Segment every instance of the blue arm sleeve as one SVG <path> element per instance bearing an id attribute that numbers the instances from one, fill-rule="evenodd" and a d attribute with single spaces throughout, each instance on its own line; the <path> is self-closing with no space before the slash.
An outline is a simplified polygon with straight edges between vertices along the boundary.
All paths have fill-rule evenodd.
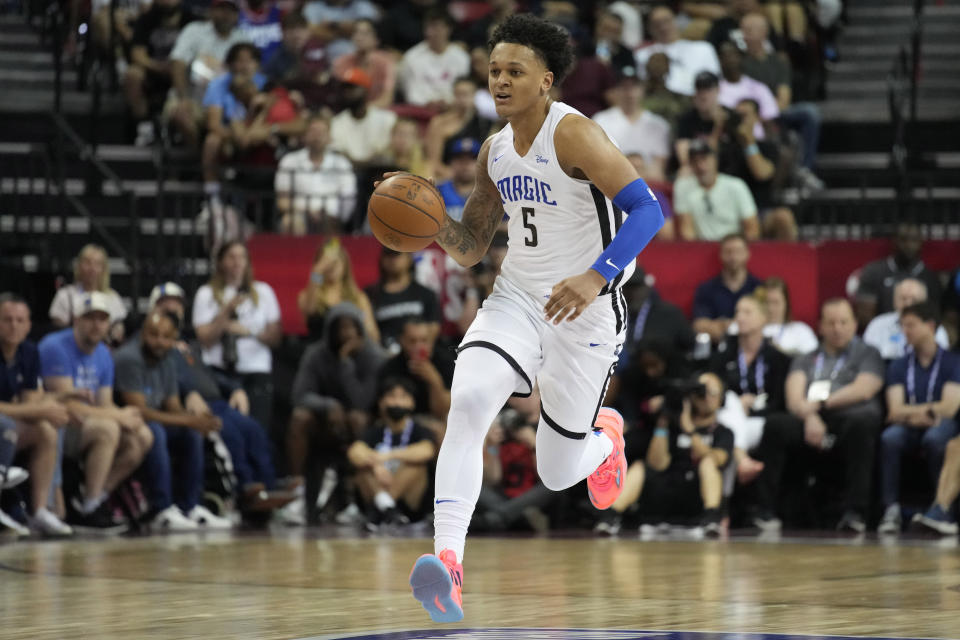
<path id="1" fill-rule="evenodd" d="M 664 225 L 664 217 L 657 199 L 643 179 L 638 178 L 620 190 L 613 200 L 614 204 L 628 214 L 626 220 L 611 242 L 591 268 L 600 273 L 608 282 L 614 279 L 643 249 Z"/>

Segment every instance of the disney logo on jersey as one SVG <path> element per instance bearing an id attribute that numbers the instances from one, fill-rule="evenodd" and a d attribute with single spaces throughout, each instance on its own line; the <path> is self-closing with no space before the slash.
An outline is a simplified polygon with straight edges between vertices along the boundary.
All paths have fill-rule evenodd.
<path id="1" fill-rule="evenodd" d="M 496 185 L 501 195 L 502 203 L 525 201 L 557 206 L 557 202 L 550 198 L 551 186 L 535 177 L 524 175 L 514 175 L 497 180 Z"/>
<path id="2" fill-rule="evenodd" d="M 536 161 L 539 165 L 540 163 L 544 164 L 548 164 L 549 163 L 549 159 L 545 158 L 538 154 L 536 156 Z"/>

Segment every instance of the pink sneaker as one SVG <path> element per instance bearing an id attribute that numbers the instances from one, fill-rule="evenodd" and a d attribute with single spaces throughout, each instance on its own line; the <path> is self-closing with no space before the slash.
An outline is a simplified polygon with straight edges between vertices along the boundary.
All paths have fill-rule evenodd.
<path id="1" fill-rule="evenodd" d="M 452 550 L 444 549 L 439 555 L 427 554 L 421 556 L 416 562 L 409 579 L 415 597 L 428 612 L 434 622 L 457 622 L 463 619 L 462 594 L 463 571 L 462 564 L 456 562 L 456 555 Z"/>
<path id="2" fill-rule="evenodd" d="M 627 470 L 627 465 L 624 452 L 625 446 L 623 435 L 624 424 L 622 416 L 614 409 L 603 407 L 599 411 L 595 426 L 600 429 L 612 440 L 614 447 L 611 453 L 587 479 L 588 487 L 588 494 L 593 505 L 598 509 L 607 509 L 614 503 L 621 493 Z"/>

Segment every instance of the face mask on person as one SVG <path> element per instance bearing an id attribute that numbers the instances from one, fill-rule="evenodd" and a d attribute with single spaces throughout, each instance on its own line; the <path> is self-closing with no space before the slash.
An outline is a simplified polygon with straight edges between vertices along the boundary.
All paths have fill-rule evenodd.
<path id="1" fill-rule="evenodd" d="M 412 409 L 407 407 L 397 406 L 388 406 L 384 408 L 386 414 L 391 421 L 398 421 L 403 419 L 412 414 Z"/>

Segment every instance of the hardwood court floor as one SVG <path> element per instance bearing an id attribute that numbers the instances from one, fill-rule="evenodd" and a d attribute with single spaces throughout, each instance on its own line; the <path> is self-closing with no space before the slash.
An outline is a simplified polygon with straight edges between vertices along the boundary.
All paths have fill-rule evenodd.
<path id="1" fill-rule="evenodd" d="M 464 627 L 528 627 L 668 629 L 950 638 L 960 638 L 960 558 L 955 541 L 887 545 L 815 540 L 769 544 L 749 538 L 706 542 L 660 541 L 642 542 L 635 537 L 612 539 L 576 538 L 472 538 L 466 551 Z M 432 625 L 409 593 L 406 577 L 416 557 L 432 547 L 425 538 L 331 538 L 324 530 L 264 533 L 8 543 L 0 545 L 0 638 L 299 638 L 369 630 L 424 629 Z"/>

